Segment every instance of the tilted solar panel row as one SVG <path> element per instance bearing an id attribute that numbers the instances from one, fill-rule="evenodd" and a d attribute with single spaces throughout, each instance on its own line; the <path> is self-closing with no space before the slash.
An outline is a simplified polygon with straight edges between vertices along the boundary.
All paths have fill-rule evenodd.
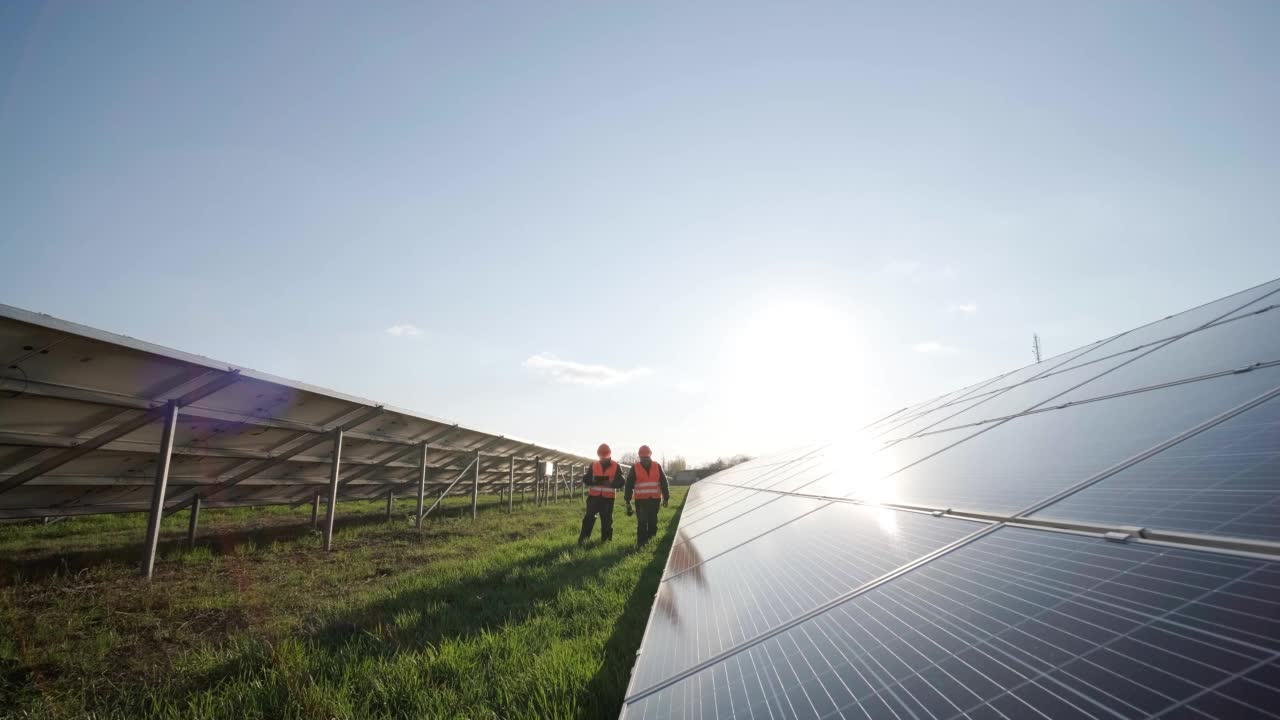
<path id="1" fill-rule="evenodd" d="M 694 486 L 656 600 L 623 713 L 626 717 L 1088 718 L 1277 717 L 1280 712 L 1280 394 L 1280 281 L 1275 281 L 888 415 L 864 428 L 871 441 L 843 438 L 738 466 Z"/>

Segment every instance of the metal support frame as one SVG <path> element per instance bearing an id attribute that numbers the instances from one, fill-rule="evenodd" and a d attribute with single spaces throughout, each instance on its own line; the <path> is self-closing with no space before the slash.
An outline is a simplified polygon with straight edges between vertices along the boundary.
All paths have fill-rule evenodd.
<path id="1" fill-rule="evenodd" d="M 477 519 L 481 456 L 478 450 L 475 454 L 474 465 L 471 510 L 472 521 Z"/>
<path id="2" fill-rule="evenodd" d="M 201 507 L 200 499 L 197 497 L 191 506 L 188 527 L 188 548 L 194 547 L 195 538 L 198 530 L 199 518 Z"/>
<path id="3" fill-rule="evenodd" d="M 394 462 L 407 455 L 415 449 L 418 445 L 409 445 L 396 451 L 373 464 L 363 467 L 340 480 L 339 487 L 345 487 L 355 480 L 365 477 L 379 470 L 384 469 Z M 438 433 L 432 435 L 420 441 L 421 446 L 425 447 L 445 439 L 450 435 L 456 432 L 458 426 L 455 424 Z"/>
<path id="4" fill-rule="evenodd" d="M 382 414 L 385 410 L 381 405 L 367 409 L 351 420 L 341 423 L 327 433 L 311 437 L 303 436 L 293 441 L 304 440 L 299 444 L 270 458 L 257 463 L 210 488 L 203 488 L 190 491 L 183 498 L 165 512 L 174 513 L 186 507 L 196 495 L 207 499 L 240 483 L 267 469 L 288 461 L 291 457 L 322 444 L 332 435 L 328 433 L 339 432 L 344 434 Z"/>
<path id="5" fill-rule="evenodd" d="M 509 459 L 509 473 L 507 497 L 508 503 L 508 512 L 513 513 L 513 500 L 515 477 L 515 457 L 513 454 Z"/>
<path id="6" fill-rule="evenodd" d="M 456 484 L 464 478 L 468 472 L 472 471 L 472 465 L 468 464 L 446 487 L 442 487 L 438 499 L 419 517 L 424 517 L 428 515 L 438 506 L 442 503 L 449 491 L 451 491 Z"/>
<path id="7" fill-rule="evenodd" d="M 535 456 L 535 506 L 542 506 L 544 503 L 543 489 L 545 470 L 545 465 L 540 456 Z"/>
<path id="8" fill-rule="evenodd" d="M 387 492 L 386 517 L 388 520 L 392 517 L 394 505 L 394 490 L 390 489 Z"/>
<path id="9" fill-rule="evenodd" d="M 326 552 L 331 551 L 333 530 L 334 526 L 343 440 L 344 431 L 340 428 L 333 432 L 333 446 L 329 488 L 328 504 L 326 514 L 323 545 Z"/>
<path id="10" fill-rule="evenodd" d="M 162 438 L 157 463 L 151 502 L 142 569 L 142 574 L 148 582 L 152 579 L 155 557 L 158 544 L 174 441 L 175 428 L 178 416 L 178 400 L 169 400 L 164 407 Z"/>
<path id="11" fill-rule="evenodd" d="M 318 528 L 319 510 L 321 500 L 320 495 L 317 491 L 312 497 L 311 520 L 311 524 L 312 528 Z M 197 495 L 196 501 L 197 503 L 199 499 Z"/>
<path id="12" fill-rule="evenodd" d="M 429 449 L 426 443 L 423 443 L 421 447 L 419 478 L 415 519 L 415 528 L 421 529 L 425 499 L 425 493 L 428 470 L 427 460 Z"/>
<path id="13" fill-rule="evenodd" d="M 213 380 L 159 406 L 153 408 L 131 419 L 124 421 L 112 428 L 63 451 L 28 469 L 0 482 L 0 493 L 6 492 L 91 452 L 152 422 L 163 419 L 167 424 L 171 417 L 176 421 L 175 408 L 190 404 L 222 390 L 240 379 L 239 371 L 235 370 L 219 376 Z M 167 449 L 161 444 L 160 453 L 167 458 L 172 455 L 172 441 Z"/>

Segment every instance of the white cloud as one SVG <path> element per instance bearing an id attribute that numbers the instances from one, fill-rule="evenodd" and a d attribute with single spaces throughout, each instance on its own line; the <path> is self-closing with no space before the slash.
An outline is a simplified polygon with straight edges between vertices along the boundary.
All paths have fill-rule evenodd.
<path id="1" fill-rule="evenodd" d="M 687 380 L 678 383 L 675 388 L 680 392 L 688 394 L 699 394 L 705 392 L 705 386 L 702 382 L 694 380 Z"/>
<path id="2" fill-rule="evenodd" d="M 942 344 L 935 341 L 925 341 L 917 343 L 913 346 L 913 350 L 920 353 L 933 354 L 944 354 L 955 353 L 959 349 Z"/>
<path id="3" fill-rule="evenodd" d="M 421 329 L 411 324 L 406 323 L 402 324 L 397 324 L 387 328 L 385 331 L 388 335 L 395 337 L 409 337 L 421 335 Z"/>
<path id="4" fill-rule="evenodd" d="M 550 353 L 541 353 L 524 360 L 523 367 L 548 375 L 560 382 L 593 386 L 609 386 L 628 382 L 638 377 L 651 374 L 652 370 L 644 367 L 640 367 L 624 370 L 601 365 L 588 364 L 562 359 Z"/>
<path id="5" fill-rule="evenodd" d="M 972 314 L 978 312 L 978 305 L 973 302 L 968 303 L 951 304 L 948 308 L 948 312 L 958 312 L 968 314 Z"/>

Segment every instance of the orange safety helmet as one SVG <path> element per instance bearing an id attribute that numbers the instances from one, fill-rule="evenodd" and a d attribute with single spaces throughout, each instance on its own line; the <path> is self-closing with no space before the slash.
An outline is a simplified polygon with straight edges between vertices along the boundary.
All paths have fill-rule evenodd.
<path id="1" fill-rule="evenodd" d="M 597 454 L 600 459 L 611 458 L 611 449 L 607 444 L 603 443 L 598 447 Z"/>
<path id="2" fill-rule="evenodd" d="M 638 454 L 640 458 L 652 458 L 652 451 L 648 445 L 642 445 L 639 449 Z"/>

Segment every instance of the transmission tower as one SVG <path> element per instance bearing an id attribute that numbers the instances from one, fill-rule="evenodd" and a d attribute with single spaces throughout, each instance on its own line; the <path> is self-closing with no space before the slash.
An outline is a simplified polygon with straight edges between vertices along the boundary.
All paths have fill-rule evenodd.
<path id="1" fill-rule="evenodd" d="M 1033 334 L 1033 351 L 1036 363 L 1041 362 L 1041 352 L 1042 352 L 1040 340 L 1038 334 Z"/>

